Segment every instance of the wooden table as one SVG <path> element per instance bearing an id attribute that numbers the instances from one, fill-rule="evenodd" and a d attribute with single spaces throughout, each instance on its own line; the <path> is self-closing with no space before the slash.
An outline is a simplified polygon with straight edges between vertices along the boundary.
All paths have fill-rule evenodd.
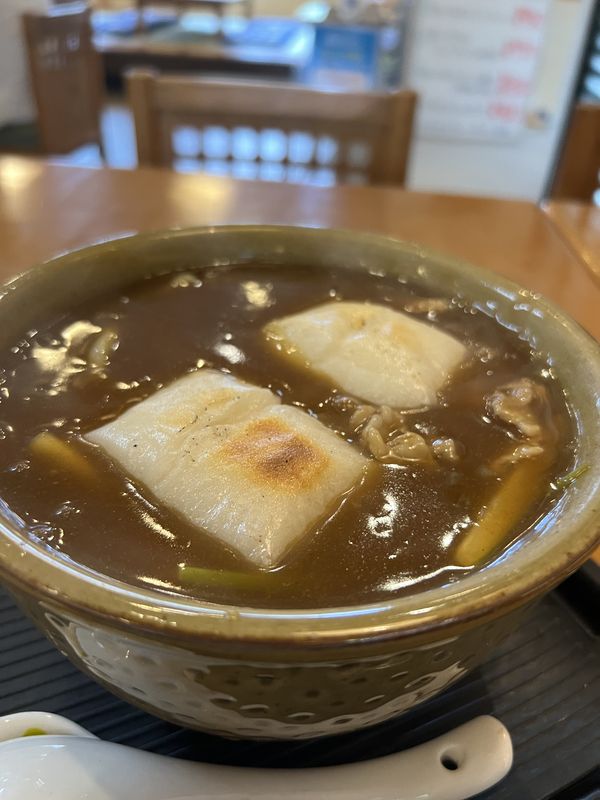
<path id="1" fill-rule="evenodd" d="M 600 285 L 600 207 L 574 202 L 551 202 L 545 206 L 545 210 L 568 243 L 581 259 Z"/>
<path id="2" fill-rule="evenodd" d="M 237 223 L 277 223 L 362 229 L 416 241 L 496 271 L 548 296 L 578 320 L 590 333 L 600 339 L 600 284 L 578 255 L 570 238 L 554 222 L 555 217 L 526 202 L 437 195 L 374 187 L 337 187 L 332 189 L 236 181 L 204 175 L 183 175 L 164 170 L 142 169 L 136 171 L 96 170 L 55 166 L 31 159 L 0 157 L 0 282 L 31 266 L 64 250 L 139 231 L 178 226 Z M 595 558 L 600 563 L 600 549 Z"/>
<path id="3" fill-rule="evenodd" d="M 93 38 L 94 48 L 101 56 L 104 70 L 111 85 L 121 86 L 123 73 L 134 67 L 153 67 L 161 71 L 186 72 L 206 72 L 259 77 L 272 80 L 293 78 L 307 63 L 312 52 L 312 32 L 309 26 L 299 26 L 297 33 L 277 47 L 229 41 L 223 36 L 201 36 L 180 40 L 163 35 L 159 37 L 151 32 L 143 32 L 130 36 L 121 36 L 109 33 L 96 33 Z"/>
<path id="4" fill-rule="evenodd" d="M 0 157 L 0 280 L 58 252 L 112 236 L 174 226 L 236 223 L 272 223 L 343 227 L 368 230 L 416 241 L 504 274 L 534 290 L 541 291 L 563 307 L 600 340 L 600 288 L 550 218 L 532 203 L 417 193 L 385 188 L 357 187 L 320 188 L 239 181 L 205 175 L 186 175 L 155 169 L 141 169 L 136 171 L 98 170 L 57 166 L 32 159 Z"/>

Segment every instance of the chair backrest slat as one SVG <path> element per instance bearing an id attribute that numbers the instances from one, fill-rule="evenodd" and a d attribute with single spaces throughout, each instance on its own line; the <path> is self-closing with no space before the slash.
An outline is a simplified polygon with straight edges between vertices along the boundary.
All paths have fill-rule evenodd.
<path id="1" fill-rule="evenodd" d="M 101 71 L 99 58 L 92 45 L 89 9 L 82 7 L 73 11 L 54 10 L 47 13 L 24 13 L 22 19 L 23 29 L 27 50 L 32 88 L 36 104 L 41 144 L 45 153 L 66 153 L 86 143 L 100 141 L 99 124 L 99 114 L 101 102 Z"/>
<path id="2" fill-rule="evenodd" d="M 211 157 L 205 148 L 212 128 L 222 128 L 230 134 L 220 139 L 229 142 L 230 150 L 218 158 L 229 163 L 237 161 L 277 163 L 289 167 L 297 164 L 314 170 L 324 167 L 334 171 L 339 179 L 349 174 L 360 172 L 369 183 L 402 185 L 405 180 L 416 100 L 415 93 L 408 90 L 386 93 L 348 93 L 319 91 L 299 86 L 203 79 L 183 76 L 160 76 L 150 70 L 134 70 L 128 76 L 128 91 L 135 122 L 139 164 L 144 165 L 172 165 L 179 158 L 196 159 L 200 169 Z M 231 149 L 241 128 L 255 131 L 261 143 L 255 154 L 241 158 Z M 349 156 L 358 145 L 372 154 L 367 163 L 353 164 Z M 176 141 L 182 130 L 192 144 L 179 153 Z M 299 145 L 298 135 L 305 137 L 305 157 L 297 157 Z M 322 157 L 333 148 L 338 150 L 335 161 Z M 275 147 L 273 130 L 278 132 L 279 146 Z M 271 134 L 271 145 L 266 144 Z"/>

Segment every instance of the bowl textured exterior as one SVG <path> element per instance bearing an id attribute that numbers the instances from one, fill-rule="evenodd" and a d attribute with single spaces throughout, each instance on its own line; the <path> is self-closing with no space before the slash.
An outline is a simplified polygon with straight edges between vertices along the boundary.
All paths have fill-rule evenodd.
<path id="1" fill-rule="evenodd" d="M 533 346 L 551 356 L 551 363 L 575 410 L 579 441 L 577 462 L 590 468 L 558 504 L 542 535 L 524 537 L 484 571 L 471 573 L 456 584 L 364 606 L 303 611 L 278 611 L 222 606 L 132 587 L 56 557 L 22 536 L 7 510 L 0 514 L 0 574 L 25 611 L 70 660 L 116 694 L 174 723 L 230 737 L 297 739 L 351 731 L 386 720 L 435 695 L 489 656 L 491 649 L 516 626 L 527 606 L 578 567 L 599 540 L 600 428 L 599 414 L 600 348 L 578 326 L 540 297 L 496 276 L 407 244 L 379 237 L 342 231 L 241 227 L 166 232 L 123 239 L 68 254 L 30 271 L 0 290 L 0 351 L 37 323 L 101 292 L 120 289 L 146 274 L 256 261 L 281 265 L 337 266 L 395 274 L 442 294 L 458 295 L 503 322 L 527 330 Z"/>
<path id="2" fill-rule="evenodd" d="M 29 602 L 24 594 L 17 593 L 21 605 L 59 649 L 78 666 L 110 690 L 150 712 L 179 725 L 229 737 L 265 739 L 301 739 L 352 731 L 382 722 L 435 695 L 480 663 L 515 625 L 519 611 L 444 639 L 408 646 L 387 647 L 384 653 L 373 655 L 369 647 L 356 647 L 343 654 L 315 654 L 313 661 L 296 665 L 293 660 L 265 661 L 258 655 L 210 655 L 91 623 L 45 603 Z"/>

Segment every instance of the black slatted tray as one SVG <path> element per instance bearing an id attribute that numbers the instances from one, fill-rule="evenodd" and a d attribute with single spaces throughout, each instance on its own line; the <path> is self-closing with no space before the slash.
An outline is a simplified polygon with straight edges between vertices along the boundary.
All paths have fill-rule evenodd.
<path id="1" fill-rule="evenodd" d="M 314 766 L 361 760 L 402 750 L 441 734 L 482 713 L 492 713 L 510 729 L 515 749 L 515 764 L 510 774 L 500 785 L 479 796 L 484 800 L 600 799 L 600 639 L 592 621 L 599 620 L 600 611 L 588 571 L 572 579 L 537 605 L 523 624 L 483 666 L 439 696 L 397 720 L 357 733 L 308 742 L 280 743 L 232 742 L 184 730 L 155 718 L 117 699 L 79 672 L 29 623 L 7 593 L 0 589 L 0 715 L 26 710 L 42 710 L 63 714 L 100 737 L 150 751 L 191 759 L 243 765 L 283 767 Z"/>

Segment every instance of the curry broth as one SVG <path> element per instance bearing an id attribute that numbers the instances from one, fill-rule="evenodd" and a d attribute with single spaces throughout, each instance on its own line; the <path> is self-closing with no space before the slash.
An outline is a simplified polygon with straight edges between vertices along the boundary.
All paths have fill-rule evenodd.
<path id="1" fill-rule="evenodd" d="M 73 438 L 104 423 L 186 372 L 207 366 L 230 371 L 238 378 L 272 389 L 287 403 L 301 406 L 360 447 L 358 435 L 351 427 L 349 410 L 336 388 L 275 352 L 260 330 L 269 321 L 337 298 L 386 304 L 400 311 L 411 308 L 424 293 L 399 280 L 368 273 L 249 265 L 151 277 L 133 286 L 126 294 L 99 298 L 27 336 L 0 359 L 0 497 L 33 538 L 74 561 L 128 582 L 223 602 L 270 607 L 314 607 L 367 602 L 453 581 L 472 567 L 458 567 L 453 560 L 455 549 L 481 508 L 495 492 L 500 480 L 488 467 L 515 437 L 514 432 L 487 414 L 485 396 L 497 386 L 524 376 L 546 386 L 557 437 L 556 454 L 543 468 L 542 491 L 534 494 L 505 545 L 551 510 L 554 498 L 550 482 L 568 469 L 573 457 L 573 430 L 563 392 L 540 357 L 533 353 L 523 337 L 455 299 L 446 310 L 416 313 L 467 344 L 475 357 L 456 373 L 437 407 L 406 413 L 411 429 L 429 436 L 449 437 L 459 444 L 458 461 L 432 465 L 373 462 L 362 484 L 347 494 L 340 506 L 289 550 L 282 565 L 270 573 L 259 573 L 256 568 L 168 508 L 158 506 L 150 492 L 130 479 L 100 450 Z M 68 463 L 30 445 L 34 436 L 47 429 L 69 443 L 76 458 Z M 109 330 L 118 336 L 118 345 L 101 371 L 89 369 L 89 344 Z M 194 570 L 181 571 L 181 564 L 209 571 L 194 579 Z"/>

